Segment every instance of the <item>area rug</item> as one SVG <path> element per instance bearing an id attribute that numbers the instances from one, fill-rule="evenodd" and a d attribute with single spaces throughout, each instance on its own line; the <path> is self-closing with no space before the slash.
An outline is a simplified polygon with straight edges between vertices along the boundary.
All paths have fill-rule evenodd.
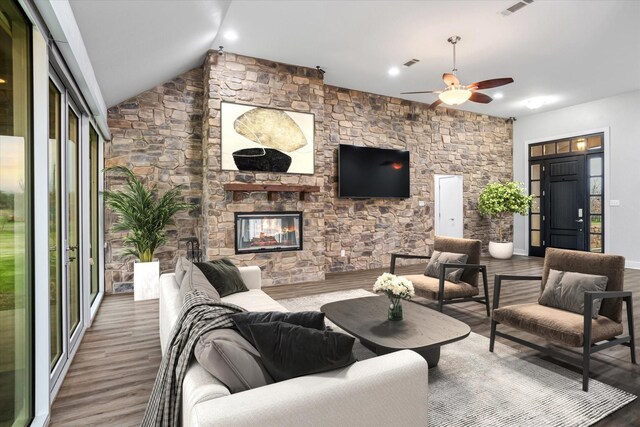
<path id="1" fill-rule="evenodd" d="M 520 358 L 518 351 L 496 341 L 494 353 L 489 353 L 489 339 L 472 332 L 468 338 L 442 347 L 440 362 L 437 367 L 429 370 L 428 417 L 430 426 L 506 426 L 510 427 L 517 426 L 588 426 L 593 424 L 634 400 L 636 396 L 598 381 L 591 379 L 588 393 L 582 392 L 582 378 L 580 374 L 540 359 L 534 364 Z M 290 311 L 318 310 L 324 303 L 374 295 L 364 290 L 349 290 L 278 301 Z M 357 342 L 353 350 L 358 361 L 376 356 Z M 341 329 L 327 321 L 336 331 Z M 383 321 L 386 313 L 380 313 Z"/>

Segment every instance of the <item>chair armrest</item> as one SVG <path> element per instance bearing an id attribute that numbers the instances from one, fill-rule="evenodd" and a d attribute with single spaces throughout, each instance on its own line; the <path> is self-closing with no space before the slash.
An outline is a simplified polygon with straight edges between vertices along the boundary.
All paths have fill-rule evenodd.
<path id="1" fill-rule="evenodd" d="M 466 269 L 469 268 L 477 269 L 481 271 L 486 269 L 486 265 L 476 264 L 471 264 L 449 263 L 443 263 L 445 264 L 441 264 L 442 270 L 456 268 L 454 269 L 461 268 L 461 267 Z"/>
<path id="2" fill-rule="evenodd" d="M 598 299 L 621 298 L 629 298 L 633 295 L 631 291 L 584 291 L 585 298 L 585 302 L 588 296 L 591 299 Z"/>
<path id="3" fill-rule="evenodd" d="M 395 273 L 395 268 L 396 260 L 397 258 L 414 259 L 430 259 L 431 257 L 432 256 L 416 255 L 408 254 L 392 253 L 391 256 L 390 271 L 391 275 Z"/>
<path id="4" fill-rule="evenodd" d="M 603 299 L 622 298 L 627 304 L 631 303 L 632 291 L 584 291 L 584 308 L 585 328 L 587 324 L 587 319 L 591 319 L 593 316 L 593 299 Z"/>
<path id="5" fill-rule="evenodd" d="M 198 403 L 192 409 L 192 425 L 203 427 L 225 426 L 244 427 L 260 426 L 267 427 L 373 426 L 398 425 L 414 427 L 427 425 L 428 366 L 423 357 L 410 350 L 404 350 L 362 361 L 341 369 L 324 373 L 304 376 Z"/>
<path id="6" fill-rule="evenodd" d="M 494 287 L 493 310 L 499 308 L 499 301 L 501 288 L 501 284 L 503 280 L 513 281 L 520 280 L 532 280 L 530 281 L 538 280 L 542 280 L 542 276 L 529 276 L 507 275 L 502 275 L 498 274 L 494 276 Z"/>

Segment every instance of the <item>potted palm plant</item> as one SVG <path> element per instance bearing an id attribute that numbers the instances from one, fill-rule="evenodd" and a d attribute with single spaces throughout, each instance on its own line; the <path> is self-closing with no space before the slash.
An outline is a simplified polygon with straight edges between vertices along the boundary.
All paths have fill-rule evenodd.
<path id="1" fill-rule="evenodd" d="M 124 231 L 128 232 L 123 241 L 125 248 L 124 255 L 134 255 L 139 261 L 134 264 L 134 300 L 158 298 L 159 269 L 159 262 L 154 259 L 154 254 L 158 247 L 166 243 L 165 227 L 170 223 L 177 212 L 195 207 L 195 205 L 184 202 L 180 193 L 183 186 L 176 186 L 158 197 L 155 186 L 148 187 L 128 168 L 121 166 L 106 169 L 107 172 L 116 172 L 124 175 L 126 179 L 123 189 L 118 191 L 104 191 L 106 205 L 117 214 L 117 222 L 113 225 L 112 230 L 117 232 Z"/>
<path id="2" fill-rule="evenodd" d="M 498 242 L 490 241 L 489 246 L 489 252 L 492 257 L 499 259 L 508 259 L 512 257 L 513 253 L 513 242 L 509 241 L 505 242 L 503 238 L 503 224 L 505 215 L 510 214 L 514 214 L 527 215 L 532 203 L 532 196 L 524 194 L 523 183 L 510 181 L 503 183 L 490 183 L 484 188 L 479 197 L 478 210 L 482 216 L 487 216 L 494 220 L 498 220 Z"/>

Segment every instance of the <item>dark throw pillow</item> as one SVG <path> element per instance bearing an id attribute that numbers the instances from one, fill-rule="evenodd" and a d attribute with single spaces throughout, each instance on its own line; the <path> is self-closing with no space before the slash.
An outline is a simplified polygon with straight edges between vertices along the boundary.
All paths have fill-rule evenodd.
<path id="1" fill-rule="evenodd" d="M 463 264 L 467 262 L 468 256 L 467 254 L 463 254 L 446 252 L 434 251 L 426 268 L 424 275 L 435 278 L 439 278 L 441 266 L 443 264 L 450 263 Z M 458 269 L 447 269 L 445 276 L 446 280 L 453 283 L 459 283 L 461 277 L 464 272 L 464 268 Z"/>
<path id="2" fill-rule="evenodd" d="M 201 270 L 192 263 L 185 273 L 179 288 L 180 295 L 183 301 L 186 294 L 192 291 L 197 290 L 201 291 L 207 295 L 210 298 L 216 301 L 220 301 L 220 296 L 216 289 L 211 285 Z"/>
<path id="3" fill-rule="evenodd" d="M 198 262 L 194 263 L 204 274 L 211 285 L 217 290 L 221 297 L 224 297 L 235 293 L 249 291 L 244 283 L 237 267 L 227 258 L 205 262 Z"/>
<path id="4" fill-rule="evenodd" d="M 194 355 L 201 366 L 224 384 L 233 393 L 239 392 L 273 383 L 273 379 L 269 374 L 263 364 L 259 353 L 248 341 L 243 338 L 233 329 L 215 329 L 201 336 L 194 349 Z"/>
<path id="5" fill-rule="evenodd" d="M 231 315 L 232 320 L 236 326 L 240 334 L 248 341 L 255 346 L 252 334 L 249 328 L 250 324 L 277 322 L 283 322 L 308 328 L 312 328 L 321 331 L 325 329 L 325 313 L 315 311 L 299 312 L 275 312 L 244 312 Z"/>
<path id="6" fill-rule="evenodd" d="M 550 269 L 546 285 L 539 298 L 539 304 L 557 308 L 581 314 L 584 314 L 584 291 L 605 291 L 608 280 L 607 276 L 592 275 L 573 272 L 567 272 Z M 602 299 L 594 299 L 593 304 L 592 318 L 596 318 L 602 303 Z"/>
<path id="7" fill-rule="evenodd" d="M 249 325 L 257 349 L 261 355 L 263 364 L 275 381 L 282 381 L 301 376 L 333 370 L 349 365 L 355 362 L 352 350 L 355 341 L 353 337 L 341 333 L 317 330 L 283 322 L 274 322 L 270 323 L 258 323 Z"/>

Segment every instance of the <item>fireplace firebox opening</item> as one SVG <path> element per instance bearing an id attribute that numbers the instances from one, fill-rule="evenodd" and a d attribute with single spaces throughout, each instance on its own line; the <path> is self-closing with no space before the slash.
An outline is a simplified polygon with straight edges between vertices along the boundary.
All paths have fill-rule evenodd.
<path id="1" fill-rule="evenodd" d="M 271 252 L 290 251 L 302 250 L 303 240 L 303 231 L 302 212 L 282 211 L 278 212 L 257 212 L 235 213 L 235 254 Z"/>

